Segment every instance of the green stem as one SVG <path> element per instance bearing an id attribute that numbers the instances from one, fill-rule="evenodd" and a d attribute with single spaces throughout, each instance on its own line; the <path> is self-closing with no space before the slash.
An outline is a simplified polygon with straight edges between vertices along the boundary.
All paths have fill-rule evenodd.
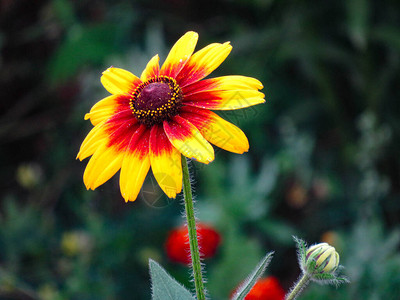
<path id="1" fill-rule="evenodd" d="M 191 187 L 188 166 L 186 158 L 182 156 L 183 182 L 183 189 L 185 208 L 187 223 L 189 239 L 193 273 L 196 293 L 198 300 L 205 300 L 204 284 L 203 282 L 201 266 L 199 250 L 196 228 L 196 225 Z"/>
<path id="2" fill-rule="evenodd" d="M 297 298 L 297 297 L 307 285 L 309 282 L 311 277 L 312 276 L 306 273 L 305 274 L 304 273 L 298 282 L 297 282 L 295 286 L 291 291 L 286 297 L 285 300 L 293 300 Z"/>

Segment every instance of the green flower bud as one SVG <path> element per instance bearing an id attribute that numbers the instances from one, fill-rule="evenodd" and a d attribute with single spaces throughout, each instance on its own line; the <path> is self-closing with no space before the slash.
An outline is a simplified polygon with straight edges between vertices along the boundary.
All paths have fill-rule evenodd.
<path id="1" fill-rule="evenodd" d="M 339 266 L 339 255 L 336 251 L 335 248 L 326 243 L 321 243 L 309 247 L 306 252 L 305 259 L 305 269 L 307 273 L 314 274 L 333 274 Z"/>
<path id="2" fill-rule="evenodd" d="M 298 281 L 289 292 L 285 299 L 286 300 L 292 300 L 296 299 L 303 289 L 307 286 L 310 281 L 313 281 L 322 284 L 333 284 L 337 286 L 343 283 L 347 283 L 350 281 L 346 278 L 336 273 L 343 267 L 339 265 L 339 255 L 336 251 L 335 248 L 326 243 L 321 243 L 308 247 L 306 242 L 296 237 L 293 237 L 297 245 L 298 253 L 298 260 L 302 273 Z"/>

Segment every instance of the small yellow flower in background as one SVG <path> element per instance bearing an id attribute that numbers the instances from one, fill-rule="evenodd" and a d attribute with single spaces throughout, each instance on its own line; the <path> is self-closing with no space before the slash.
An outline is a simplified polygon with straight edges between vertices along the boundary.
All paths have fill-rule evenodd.
<path id="1" fill-rule="evenodd" d="M 53 284 L 47 283 L 39 287 L 37 293 L 41 300 L 49 300 L 62 299 L 62 297 L 57 289 Z"/>
<path id="2" fill-rule="evenodd" d="M 32 189 L 38 186 L 42 180 L 43 176 L 43 171 L 40 165 L 36 163 L 26 163 L 19 165 L 17 169 L 16 176 L 17 182 L 24 188 L 28 189 Z"/>
<path id="3" fill-rule="evenodd" d="M 223 119 L 209 110 L 233 110 L 247 107 L 265 102 L 263 93 L 257 91 L 263 87 L 260 81 L 253 78 L 242 76 L 225 76 L 202 80 L 218 67 L 228 56 L 232 48 L 229 42 L 211 44 L 193 54 L 199 35 L 194 32 L 187 32 L 172 48 L 163 65 L 159 68 L 159 58 L 156 54 L 148 63 L 140 78 L 125 70 L 112 67 L 103 72 L 101 79 L 102 84 L 112 95 L 96 103 L 85 117 L 90 120 L 94 126 L 83 142 L 77 157 L 81 160 L 91 156 L 83 177 L 86 188 L 93 190 L 104 183 L 120 170 L 120 185 L 121 193 L 125 201 L 135 201 L 150 167 L 160 187 L 168 197 L 173 198 L 182 190 L 182 182 L 181 154 L 206 164 L 214 160 L 214 150 L 211 143 L 228 151 L 240 154 L 248 150 L 249 146 L 246 136 L 239 128 Z"/>
<path id="4" fill-rule="evenodd" d="M 61 248 L 65 255 L 69 256 L 73 256 L 81 254 L 85 254 L 90 253 L 93 247 L 93 241 L 92 237 L 88 234 L 82 231 L 71 231 L 63 234 L 61 242 Z"/>
<path id="5" fill-rule="evenodd" d="M 315 272 L 320 274 L 325 273 L 331 273 L 335 272 L 339 265 L 339 255 L 336 251 L 335 248 L 326 243 L 319 243 L 308 248 L 306 255 L 306 267 L 309 272 Z"/>

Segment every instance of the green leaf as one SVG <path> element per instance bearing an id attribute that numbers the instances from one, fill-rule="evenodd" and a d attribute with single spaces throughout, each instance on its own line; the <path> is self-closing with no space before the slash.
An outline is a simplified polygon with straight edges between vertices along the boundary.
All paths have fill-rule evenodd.
<path id="1" fill-rule="evenodd" d="M 253 271 L 239 288 L 238 290 L 233 297 L 232 300 L 240 300 L 244 299 L 251 289 L 262 275 L 267 267 L 272 258 L 273 252 L 269 252 L 260 262 Z"/>
<path id="2" fill-rule="evenodd" d="M 152 286 L 152 300 L 174 300 L 178 299 L 183 300 L 195 300 L 191 293 L 186 289 L 166 272 L 158 263 L 150 259 L 149 262 L 150 271 Z"/>

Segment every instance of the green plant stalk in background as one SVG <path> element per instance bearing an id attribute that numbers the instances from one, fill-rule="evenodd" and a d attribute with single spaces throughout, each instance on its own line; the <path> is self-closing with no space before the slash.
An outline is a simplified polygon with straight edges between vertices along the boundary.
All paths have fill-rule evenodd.
<path id="1" fill-rule="evenodd" d="M 202 271 L 201 266 L 199 249 L 196 228 L 196 222 L 195 218 L 190 178 L 186 157 L 182 156 L 183 182 L 183 189 L 185 208 L 187 223 L 191 257 L 193 274 L 195 286 L 196 294 L 198 300 L 205 300 L 204 284 L 202 276 Z"/>

